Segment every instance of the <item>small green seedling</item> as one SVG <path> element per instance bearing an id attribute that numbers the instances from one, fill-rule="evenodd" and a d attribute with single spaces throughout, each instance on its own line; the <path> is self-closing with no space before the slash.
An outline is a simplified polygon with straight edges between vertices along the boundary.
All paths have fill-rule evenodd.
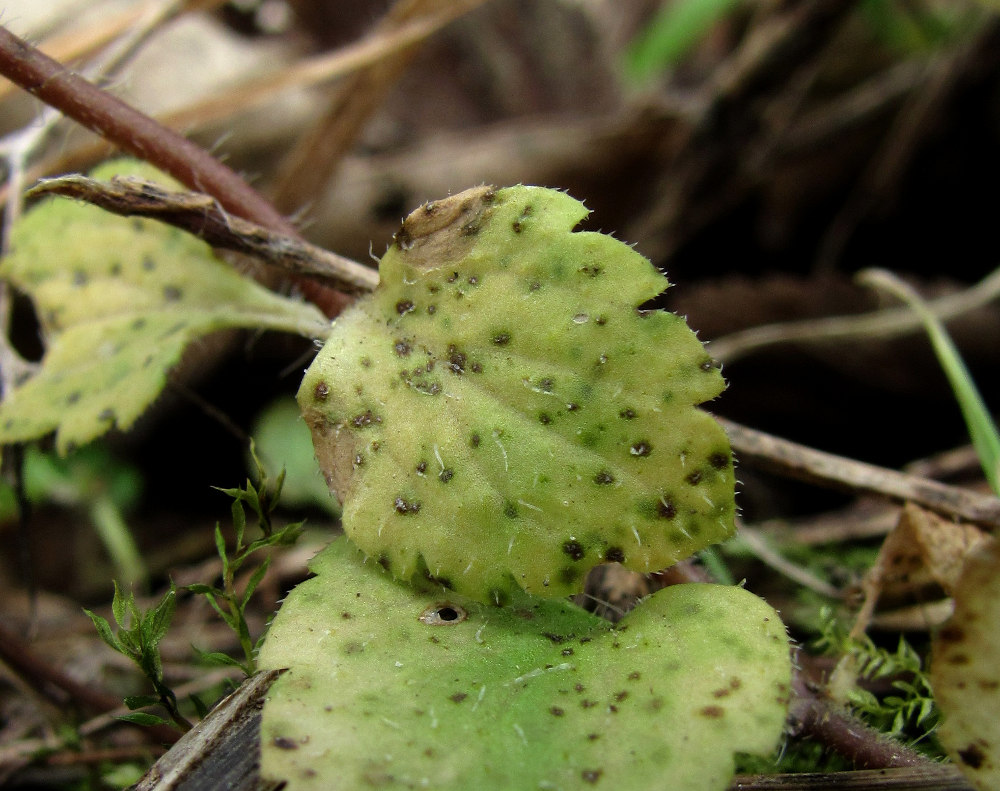
<path id="1" fill-rule="evenodd" d="M 322 467 L 342 503 L 344 529 L 358 546 L 401 579 L 422 576 L 477 600 L 503 605 L 518 590 L 560 597 L 580 590 L 587 571 L 598 563 L 617 562 L 641 572 L 656 571 L 732 535 L 734 507 L 732 454 L 720 425 L 695 406 L 718 395 L 725 386 L 718 368 L 681 317 L 640 307 L 668 287 L 667 279 L 630 247 L 603 234 L 572 231 L 588 213 L 581 203 L 557 191 L 523 186 L 505 189 L 481 188 L 426 205 L 409 216 L 380 265 L 381 282 L 375 293 L 343 313 L 302 383 L 298 396 Z"/>

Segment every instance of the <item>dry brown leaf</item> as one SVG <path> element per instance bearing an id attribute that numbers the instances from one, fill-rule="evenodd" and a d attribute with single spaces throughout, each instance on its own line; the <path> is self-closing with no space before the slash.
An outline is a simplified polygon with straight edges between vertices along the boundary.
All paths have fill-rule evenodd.
<path id="1" fill-rule="evenodd" d="M 936 634 L 931 670 L 931 678 L 937 702 L 944 715 L 944 720 L 938 731 L 939 739 L 975 787 L 983 790 L 1000 788 L 1000 689 L 1000 542 L 991 540 L 970 555 L 963 567 L 954 591 L 955 611 L 950 621 Z"/>
<path id="2" fill-rule="evenodd" d="M 989 536 L 974 525 L 957 523 L 943 518 L 912 503 L 907 503 L 902 510 L 897 525 L 884 541 L 875 564 L 863 583 L 864 602 L 852 632 L 855 637 L 864 632 L 871 620 L 874 609 L 880 598 L 899 602 L 915 598 L 927 605 L 928 588 L 938 588 L 949 596 L 959 580 L 965 558 Z M 930 614 L 925 612 L 927 625 L 935 623 Z"/>

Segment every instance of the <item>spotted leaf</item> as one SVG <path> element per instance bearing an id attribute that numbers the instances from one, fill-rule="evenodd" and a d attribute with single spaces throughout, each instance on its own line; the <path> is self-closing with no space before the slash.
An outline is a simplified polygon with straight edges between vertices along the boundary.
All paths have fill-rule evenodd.
<path id="1" fill-rule="evenodd" d="M 216 258 L 208 245 L 179 230 L 146 219 L 117 217 L 92 206 L 52 197 L 31 211 L 13 229 L 10 255 L 0 264 L 0 275 L 33 299 L 47 346 L 39 373 L 11 393 L 0 406 L 0 443 L 30 440 L 55 431 L 59 451 L 85 443 L 113 428 L 127 429 L 162 391 L 169 371 L 192 341 L 212 331 L 240 327 L 278 329 L 313 336 L 324 335 L 328 325 L 316 308 L 272 293 Z M 124 173 L 170 185 L 163 175 L 141 163 L 116 161 L 93 174 L 98 179 Z"/>
<path id="2" fill-rule="evenodd" d="M 323 470 L 342 503 L 345 530 L 364 551 L 402 578 L 422 575 L 476 599 L 503 604 L 515 589 L 556 596 L 578 591 L 589 567 L 611 560 L 640 571 L 655 571 L 729 536 L 733 528 L 733 470 L 728 440 L 715 421 L 695 406 L 718 395 L 724 386 L 720 371 L 681 317 L 640 307 L 668 287 L 667 279 L 630 247 L 604 234 L 572 231 L 587 213 L 581 203 L 560 192 L 528 186 L 497 190 L 483 187 L 420 208 L 407 219 L 381 264 L 377 291 L 344 313 L 305 377 L 298 396 Z"/>
<path id="3" fill-rule="evenodd" d="M 494 789 L 640 789 L 664 787 L 701 791 L 727 788 L 736 752 L 767 754 L 776 746 L 784 725 L 790 676 L 789 650 L 780 618 L 766 603 L 741 588 L 698 584 L 674 586 L 657 592 L 615 626 L 565 602 L 514 593 L 511 607 L 497 608 L 454 595 L 424 594 L 391 578 L 342 538 L 323 551 L 310 565 L 317 576 L 295 587 L 275 618 L 260 656 L 261 668 L 289 668 L 269 690 L 261 729 L 263 777 L 287 782 L 288 791 L 371 788 Z"/>

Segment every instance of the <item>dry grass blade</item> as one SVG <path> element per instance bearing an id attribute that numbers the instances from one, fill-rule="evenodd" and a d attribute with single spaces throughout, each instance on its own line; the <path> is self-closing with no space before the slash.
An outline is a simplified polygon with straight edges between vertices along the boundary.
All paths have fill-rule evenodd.
<path id="1" fill-rule="evenodd" d="M 777 474 L 852 491 L 875 493 L 901 501 L 912 501 L 932 511 L 987 526 L 995 531 L 1000 527 L 1000 499 L 951 486 L 817 450 L 746 427 L 732 421 L 719 418 L 728 435 L 734 451 L 746 462 L 752 462 Z"/>

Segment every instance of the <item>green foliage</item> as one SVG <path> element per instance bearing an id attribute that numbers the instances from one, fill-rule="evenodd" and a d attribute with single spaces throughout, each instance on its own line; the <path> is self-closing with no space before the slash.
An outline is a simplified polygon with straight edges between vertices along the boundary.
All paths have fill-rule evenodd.
<path id="1" fill-rule="evenodd" d="M 54 431 L 60 454 L 116 428 L 127 430 L 162 391 L 170 370 L 190 343 L 209 332 L 242 327 L 285 330 L 319 338 L 329 326 L 315 307 L 277 295 L 238 273 L 215 256 L 209 246 L 191 235 L 150 220 L 113 216 L 95 207 L 61 199 L 47 199 L 24 216 L 11 232 L 11 253 L 0 265 L 0 275 L 32 298 L 45 336 L 46 350 L 40 372 L 9 395 L 0 406 L 0 444 L 32 440 Z M 170 185 L 165 177 L 148 166 L 133 162 L 114 162 L 94 173 L 97 179 L 125 172 Z"/>
<path id="2" fill-rule="evenodd" d="M 868 270 L 859 276 L 862 281 L 891 292 L 906 303 L 919 317 L 930 339 L 936 355 L 950 383 L 963 415 L 973 444 L 976 450 L 987 481 L 995 494 L 1000 495 L 1000 433 L 959 352 L 941 321 L 933 313 L 917 292 L 891 273 L 881 270 Z"/>
<path id="3" fill-rule="evenodd" d="M 33 446 L 25 448 L 22 468 L 23 484 L 27 500 L 34 505 L 52 504 L 80 510 L 86 513 L 104 544 L 121 580 L 127 585 L 135 583 L 144 584 L 148 578 L 145 566 L 124 515 L 136 502 L 141 494 L 142 482 L 139 472 L 117 459 L 105 448 L 98 444 L 92 444 L 73 452 L 62 458 Z M 17 506 L 12 488 L 0 482 L 0 523 L 17 517 Z"/>
<path id="4" fill-rule="evenodd" d="M 144 612 L 139 608 L 132 591 L 124 595 L 116 582 L 111 610 L 118 630 L 113 631 L 107 619 L 89 610 L 85 610 L 103 641 L 113 649 L 133 661 L 152 685 L 155 694 L 150 696 L 137 696 L 126 698 L 125 703 L 131 710 L 159 704 L 166 710 L 170 720 L 148 712 L 134 711 L 120 718 L 126 721 L 142 725 L 164 724 L 171 722 L 182 730 L 189 730 L 192 724 L 180 713 L 175 693 L 164 681 L 159 645 L 170 625 L 176 608 L 176 590 L 174 584 L 155 606 Z"/>
<path id="5" fill-rule="evenodd" d="M 268 475 L 275 476 L 283 468 L 285 472 L 281 494 L 282 505 L 292 508 L 311 507 L 319 508 L 334 517 L 340 517 L 340 507 L 317 467 L 310 432 L 303 420 L 300 409 L 294 399 L 286 397 L 269 404 L 257 417 L 252 432 L 258 456 Z"/>
<path id="6" fill-rule="evenodd" d="M 695 406 L 718 395 L 724 386 L 720 371 L 681 317 L 659 310 L 639 310 L 669 285 L 665 277 L 629 246 L 600 233 L 571 231 L 588 213 L 581 203 L 558 191 L 531 187 L 481 188 L 427 205 L 411 214 L 380 264 L 380 288 L 339 316 L 330 338 L 305 375 L 298 397 L 323 470 L 342 502 L 344 530 L 359 547 L 402 579 L 421 576 L 481 601 L 502 604 L 517 590 L 556 597 L 578 591 L 589 568 L 611 560 L 642 572 L 659 570 L 733 534 L 733 468 L 728 440 L 716 421 Z"/>
<path id="7" fill-rule="evenodd" d="M 766 754 L 774 748 L 783 728 L 790 676 L 788 647 L 781 620 L 767 604 L 739 587 L 675 585 L 653 595 L 614 626 L 564 601 L 515 594 L 509 607 L 497 608 L 458 596 L 425 594 L 395 580 L 341 538 L 311 561 L 316 576 L 297 586 L 286 599 L 261 650 L 261 668 L 290 668 L 269 690 L 262 721 L 262 775 L 288 781 L 288 790 L 420 787 L 439 789 L 585 788 L 600 781 L 600 787 L 630 789 L 655 788 L 669 777 L 671 786 L 691 791 L 726 788 L 736 752 Z"/>
<path id="8" fill-rule="evenodd" d="M 890 651 L 875 644 L 867 634 L 853 639 L 828 607 L 821 612 L 821 633 L 815 644 L 818 649 L 841 658 L 838 670 L 850 673 L 846 696 L 851 707 L 868 723 L 879 730 L 893 736 L 921 741 L 934 731 L 939 717 L 929 679 L 920 656 L 901 635 L 895 651 Z M 878 697 L 858 685 L 858 681 L 896 677 L 890 684 L 896 693 Z"/>
<path id="9" fill-rule="evenodd" d="M 712 26 L 736 7 L 739 0 L 677 0 L 663 4 L 651 22 L 633 39 L 625 53 L 626 75 L 636 81 L 646 79 L 679 62 L 704 36 Z"/>
<path id="10" fill-rule="evenodd" d="M 272 515 L 280 500 L 285 471 L 280 472 L 272 487 L 264 467 L 251 444 L 251 456 L 256 467 L 259 484 L 255 486 L 249 478 L 243 488 L 219 489 L 233 499 L 231 509 L 235 538 L 235 545 L 230 550 L 218 522 L 215 528 L 215 546 L 222 564 L 221 585 L 194 584 L 186 586 L 188 591 L 205 596 L 217 613 L 237 636 L 243 655 L 242 661 L 220 652 L 199 652 L 202 659 L 212 663 L 238 667 L 248 676 L 256 672 L 256 652 L 263 637 L 255 643 L 251 637 L 245 613 L 249 601 L 271 564 L 269 555 L 252 571 L 242 592 L 237 590 L 236 577 L 253 554 L 261 550 L 294 544 L 301 532 L 302 522 L 297 522 L 276 530 L 272 520 Z M 250 509 L 261 533 L 260 537 L 248 542 L 246 533 L 247 523 L 246 508 Z"/>

